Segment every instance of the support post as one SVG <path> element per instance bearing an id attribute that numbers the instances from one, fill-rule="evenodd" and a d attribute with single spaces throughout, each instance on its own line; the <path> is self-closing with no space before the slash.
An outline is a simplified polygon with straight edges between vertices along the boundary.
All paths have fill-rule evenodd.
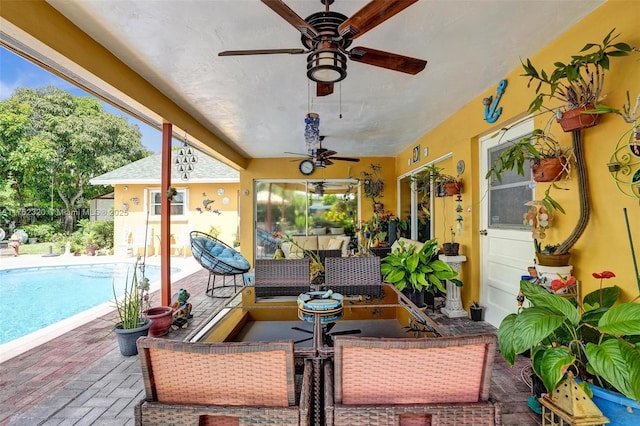
<path id="1" fill-rule="evenodd" d="M 163 123 L 162 133 L 161 166 L 161 211 L 160 234 L 160 247 L 161 261 L 160 265 L 161 273 L 161 302 L 163 306 L 171 306 L 170 262 L 170 229 L 171 219 L 170 214 L 171 202 L 166 195 L 168 190 L 171 185 L 171 155 L 172 127 L 172 123 Z"/>
<path id="2" fill-rule="evenodd" d="M 441 312 L 450 318 L 463 317 L 468 317 L 467 313 L 463 308 L 459 287 L 447 279 L 446 284 L 447 293 L 445 301 L 445 307 L 441 308 Z M 462 263 L 466 261 L 466 256 L 453 256 L 439 255 L 439 259 L 450 265 L 453 269 L 459 272 Z"/>

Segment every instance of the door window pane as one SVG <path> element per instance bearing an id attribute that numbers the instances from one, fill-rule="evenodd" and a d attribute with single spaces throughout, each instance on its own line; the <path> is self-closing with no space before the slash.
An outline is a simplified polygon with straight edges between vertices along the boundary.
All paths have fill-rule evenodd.
<path id="1" fill-rule="evenodd" d="M 505 171 L 502 175 L 502 181 L 500 182 L 492 176 L 489 188 L 489 228 L 516 229 L 524 229 L 528 228 L 523 224 L 523 216 L 530 207 L 524 204 L 533 200 L 533 194 L 531 174 L 531 170 L 529 164 L 525 163 L 524 168 L 524 176 L 517 174 L 515 170 L 511 171 Z M 489 169 L 500 153 L 511 145 L 503 144 L 489 151 Z"/>

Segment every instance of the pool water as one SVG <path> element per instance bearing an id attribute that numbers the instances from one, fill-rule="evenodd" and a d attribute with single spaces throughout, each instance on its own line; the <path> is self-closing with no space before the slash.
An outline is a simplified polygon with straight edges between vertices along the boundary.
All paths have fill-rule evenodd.
<path id="1" fill-rule="evenodd" d="M 0 330 L 0 344 L 13 340 L 70 317 L 83 311 L 113 300 L 115 291 L 118 296 L 123 294 L 126 282 L 130 285 L 135 267 L 133 263 L 122 262 L 73 266 L 40 267 L 20 268 L 0 271 L 0 292 L 3 301 L 0 305 L 0 316 L 2 323 Z M 160 279 L 160 267 L 146 265 L 145 275 L 152 283 Z M 139 281 L 142 276 L 139 269 L 136 275 Z M 172 267 L 171 274 L 180 270 Z"/>

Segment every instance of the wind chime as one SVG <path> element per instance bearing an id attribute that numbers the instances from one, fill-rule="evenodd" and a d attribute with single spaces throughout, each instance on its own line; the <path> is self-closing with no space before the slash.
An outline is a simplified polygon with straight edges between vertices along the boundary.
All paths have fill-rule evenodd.
<path id="1" fill-rule="evenodd" d="M 460 235 L 462 234 L 462 225 L 463 217 L 462 215 L 463 209 L 461 204 L 462 200 L 461 194 L 457 194 L 455 201 L 457 202 L 456 209 L 456 222 L 457 222 L 456 226 L 457 234 Z"/>
<path id="2" fill-rule="evenodd" d="M 179 172 L 182 180 L 186 181 L 190 178 L 190 173 L 193 172 L 195 163 L 197 163 L 197 156 L 192 148 L 188 146 L 187 139 L 187 134 L 185 133 L 183 145 L 178 151 L 177 155 L 175 156 L 174 163 L 178 172 Z"/>

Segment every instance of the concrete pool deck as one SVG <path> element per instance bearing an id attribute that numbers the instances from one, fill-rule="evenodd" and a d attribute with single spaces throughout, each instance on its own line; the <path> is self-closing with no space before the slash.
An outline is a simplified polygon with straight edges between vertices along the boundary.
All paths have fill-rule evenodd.
<path id="1" fill-rule="evenodd" d="M 81 327 L 53 339 L 0 364 L 0 425 L 22 426 L 47 425 L 134 425 L 133 408 L 144 395 L 138 356 L 124 357 L 120 354 L 115 337 L 111 331 L 116 315 L 111 312 Z M 540 418 L 527 408 L 527 398 L 532 393 L 521 377 L 529 363 L 527 359 L 519 357 L 515 368 L 507 367 L 500 355 L 496 353 L 496 361 L 492 378 L 492 396 L 503 403 L 503 425 L 540 425 Z M 207 318 L 215 308 L 227 300 L 205 296 L 208 272 L 199 266 L 194 273 L 172 283 L 172 289 L 186 288 L 190 293 L 194 316 L 188 327 L 170 332 L 167 339 L 181 340 Z M 469 334 L 483 332 L 496 332 L 495 328 L 485 322 L 473 322 L 466 318 L 448 318 L 429 309 L 426 313 L 435 320 L 450 334 Z M 172 266 L 177 266 L 177 258 L 171 258 Z M 232 288 L 218 291 L 232 293 Z M 175 374 L 180 373 L 178 366 Z"/>

